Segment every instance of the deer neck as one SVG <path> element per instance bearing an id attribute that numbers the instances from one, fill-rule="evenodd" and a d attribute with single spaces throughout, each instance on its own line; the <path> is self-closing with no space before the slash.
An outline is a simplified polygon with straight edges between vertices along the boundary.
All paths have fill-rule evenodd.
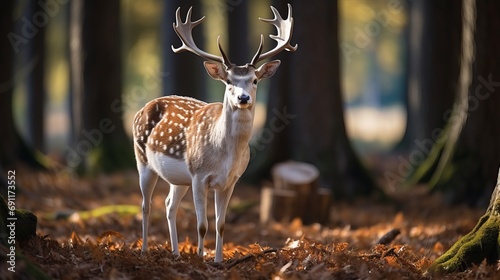
<path id="1" fill-rule="evenodd" d="M 236 148 L 248 145 L 251 135 L 253 125 L 254 111 L 254 106 L 244 109 L 235 108 L 229 105 L 228 100 L 224 100 L 221 113 L 214 127 L 214 139 L 219 146 L 226 147 L 231 147 Z"/>

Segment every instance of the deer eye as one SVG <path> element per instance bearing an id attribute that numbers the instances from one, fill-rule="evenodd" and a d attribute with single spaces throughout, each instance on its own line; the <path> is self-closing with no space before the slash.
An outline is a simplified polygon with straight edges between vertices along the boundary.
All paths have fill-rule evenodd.
<path id="1" fill-rule="evenodd" d="M 253 82 L 254 85 L 257 85 L 258 81 L 257 79 L 254 79 Z"/>

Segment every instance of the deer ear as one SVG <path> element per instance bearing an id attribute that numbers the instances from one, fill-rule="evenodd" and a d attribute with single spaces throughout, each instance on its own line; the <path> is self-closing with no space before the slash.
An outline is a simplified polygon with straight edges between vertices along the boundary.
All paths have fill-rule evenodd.
<path id="1" fill-rule="evenodd" d="M 257 69 L 255 73 L 257 77 L 259 80 L 262 79 L 268 78 L 273 76 L 277 70 L 281 62 L 279 61 L 281 60 L 275 60 L 266 63 L 262 65 Z"/>
<path id="2" fill-rule="evenodd" d="M 204 66 L 208 73 L 213 79 L 218 80 L 223 80 L 223 81 L 227 79 L 227 72 L 225 67 L 222 63 L 211 61 L 204 61 Z"/>

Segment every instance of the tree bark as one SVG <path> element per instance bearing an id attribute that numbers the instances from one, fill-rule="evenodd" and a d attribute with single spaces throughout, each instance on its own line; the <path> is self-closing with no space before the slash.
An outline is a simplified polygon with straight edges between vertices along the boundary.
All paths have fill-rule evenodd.
<path id="1" fill-rule="evenodd" d="M 461 26 L 461 7 L 460 2 L 449 0 L 446 1 L 422 1 L 424 6 L 424 12 L 422 20 L 424 24 L 421 45 L 418 49 L 421 49 L 421 59 L 413 63 L 422 65 L 420 69 L 421 85 L 418 92 L 410 92 L 420 96 L 420 101 L 418 115 L 421 120 L 421 134 L 417 134 L 418 139 L 430 138 L 434 129 L 443 127 L 446 121 L 443 116 L 446 111 L 452 108 L 456 90 L 456 84 L 455 82 L 458 78 L 460 66 L 459 63 L 460 52 L 461 32 L 459 27 Z"/>
<path id="2" fill-rule="evenodd" d="M 445 113 L 452 108 L 456 90 L 455 82 L 458 78 L 460 49 L 461 29 L 461 6 L 459 1 L 447 0 L 443 1 L 415 1 L 409 2 L 409 28 L 408 32 L 409 60 L 409 74 L 407 97 L 407 128 L 403 139 L 410 150 L 417 149 L 416 140 L 432 139 L 433 131 L 442 128 L 446 124 Z"/>
<path id="3" fill-rule="evenodd" d="M 247 1 L 241 1 L 238 5 L 232 6 L 227 7 L 226 11 L 227 15 L 228 25 L 228 41 L 229 45 L 228 52 L 228 56 L 232 63 L 239 65 L 243 65 L 250 62 L 251 57 L 249 57 L 248 22 L 248 5 Z"/>
<path id="4" fill-rule="evenodd" d="M 13 101 L 14 76 L 13 69 L 16 55 L 22 47 L 25 47 L 26 39 L 22 33 L 15 32 L 13 14 L 15 3 L 9 0 L 4 3 L 0 16 L 0 33 L 5 35 L 0 41 L 0 63 L 3 67 L 0 67 L 0 126 L 6 132 L 0 139 L 0 167 L 7 168 L 14 168 L 17 164 L 22 163 L 26 164 L 33 168 L 38 168 L 43 169 L 44 167 L 37 159 L 33 151 L 25 143 L 17 129 L 14 122 Z"/>
<path id="5" fill-rule="evenodd" d="M 70 130 L 70 144 L 75 147 L 79 140 L 83 125 L 81 107 L 83 95 L 83 70 L 82 37 L 83 11 L 83 0 L 74 0 L 69 6 L 69 15 L 68 17 L 69 33 L 68 37 L 70 42 L 68 47 L 69 51 L 70 75 L 70 89 L 69 100 Z M 75 162 L 73 167 L 76 168 L 80 163 Z"/>
<path id="6" fill-rule="evenodd" d="M 298 43 L 300 48 L 294 53 L 283 53 L 275 58 L 282 60 L 282 64 L 275 77 L 271 78 L 271 90 L 269 96 L 266 126 L 252 147 L 253 158 L 247 176 L 255 176 L 257 167 L 267 170 L 276 162 L 291 159 L 315 164 L 320 171 L 322 185 L 331 186 L 336 195 L 351 197 L 371 193 L 374 183 L 355 154 L 346 135 L 343 114 L 343 106 L 340 87 L 339 52 L 338 43 L 338 12 L 337 1 L 322 1 L 312 5 L 304 1 L 291 1 L 295 23 L 292 43 Z M 285 1 L 275 1 L 275 6 L 282 15 L 287 15 Z M 269 40 L 266 40 L 264 48 L 269 48 Z"/>
<path id="7" fill-rule="evenodd" d="M 409 4 L 410 12 L 409 57 L 409 76 L 407 98 L 407 126 L 403 141 L 407 142 L 409 150 L 408 161 L 411 165 L 403 172 L 398 169 L 397 181 L 387 180 L 392 185 L 403 183 L 407 185 L 414 185 L 420 182 L 424 182 L 431 177 L 430 170 L 436 167 L 436 163 L 427 159 L 438 156 L 431 153 L 431 146 L 436 143 L 440 133 L 446 124 L 453 106 L 460 68 L 460 50 L 462 33 L 461 28 L 457 28 L 461 23 L 461 14 L 462 10 L 460 1 L 414 1 Z"/>
<path id="8" fill-rule="evenodd" d="M 463 96 L 458 102 L 468 105 L 465 112 L 448 113 L 446 116 L 448 123 L 440 137 L 436 140 L 433 148 L 425 162 L 416 170 L 414 175 L 408 179 L 412 182 L 420 181 L 429 182 L 430 188 L 445 192 L 447 201 L 451 203 L 466 202 L 472 205 L 487 204 L 489 194 L 496 178 L 496 169 L 500 162 L 500 130 L 500 111 L 497 106 L 500 102 L 500 97 L 497 93 L 500 89 L 500 55 L 497 50 L 500 46 L 500 40 L 496 34 L 500 33 L 499 17 L 500 3 L 492 1 L 477 1 L 477 13 L 475 33 L 474 43 L 476 47 L 475 60 L 472 66 L 471 83 L 467 90 L 468 94 Z M 454 138 L 449 136 L 453 126 L 460 122 L 463 118 L 467 118 L 458 138 Z M 451 156 L 441 168 L 436 170 L 437 163 L 441 160 L 441 155 L 447 146 L 451 147 Z"/>
<path id="9" fill-rule="evenodd" d="M 500 171 L 499 169 L 496 187 L 495 187 L 491 196 L 490 203 L 485 214 L 479 220 L 477 224 L 472 231 L 456 242 L 450 249 L 437 259 L 433 263 L 427 270 L 428 273 L 435 274 L 439 274 L 462 271 L 474 264 L 479 265 L 485 258 L 488 264 L 496 264 L 500 255 L 499 249 L 500 245 L 499 232 L 500 234 Z"/>
<path id="10" fill-rule="evenodd" d="M 73 16 L 81 12 L 81 23 L 76 22 L 72 28 L 81 28 L 81 53 L 78 53 L 78 48 L 73 46 L 71 55 L 77 58 L 71 64 L 73 75 L 74 104 L 78 108 L 72 112 L 78 115 L 74 118 L 77 125 L 82 130 L 75 129 L 77 141 L 69 152 L 67 158 L 70 167 L 80 167 L 82 171 L 93 173 L 100 172 L 109 172 L 134 166 L 130 139 L 126 136 L 123 125 L 123 109 L 121 108 L 122 80 L 120 13 L 120 0 L 104 1 L 91 0 L 82 2 L 74 1 L 71 5 L 81 5 L 80 11 L 73 9 Z M 76 34 L 80 31 L 72 29 Z"/>
<path id="11" fill-rule="evenodd" d="M 5 136 L 0 138 L 0 144 L 1 166 L 6 167 L 12 166 L 17 159 L 16 150 L 17 152 L 17 144 L 16 139 L 18 134 L 15 128 L 13 117 L 12 99 L 13 95 L 13 74 L 14 50 L 10 42 L 6 36 L 3 36 L 0 41 L 0 59 L 2 66 L 0 69 L 0 122 L 1 126 L 6 132 Z M 14 1 L 9 0 L 4 3 L 3 7 L 0 11 L 0 34 L 8 34 L 14 31 L 14 24 L 12 15 L 14 8 Z"/>
<path id="12" fill-rule="evenodd" d="M 43 152 L 45 151 L 44 131 L 45 125 L 44 111 L 45 107 L 45 84 L 44 80 L 45 66 L 45 25 L 37 27 L 38 31 L 35 37 L 28 42 L 27 51 L 27 63 L 33 63 L 34 65 L 32 71 L 28 74 L 26 83 L 28 87 L 27 92 L 28 99 L 27 100 L 27 141 L 31 148 Z M 44 12 L 40 5 L 36 2 L 28 1 L 26 4 L 26 12 L 27 18 L 33 18 L 36 13 Z"/>

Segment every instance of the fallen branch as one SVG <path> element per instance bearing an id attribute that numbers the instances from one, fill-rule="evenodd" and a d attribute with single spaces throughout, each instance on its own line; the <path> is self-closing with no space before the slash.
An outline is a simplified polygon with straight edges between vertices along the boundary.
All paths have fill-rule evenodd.
<path id="1" fill-rule="evenodd" d="M 393 229 L 391 230 L 383 235 L 384 236 L 380 237 L 376 243 L 377 244 L 388 245 L 400 234 L 400 230 L 398 229 Z"/>
<path id="2" fill-rule="evenodd" d="M 272 248 L 271 249 L 263 250 L 261 253 L 257 254 L 249 254 L 237 259 L 225 266 L 226 269 L 230 269 L 239 264 L 252 259 L 256 257 L 264 255 L 270 253 L 275 253 L 279 250 L 278 249 Z"/>

